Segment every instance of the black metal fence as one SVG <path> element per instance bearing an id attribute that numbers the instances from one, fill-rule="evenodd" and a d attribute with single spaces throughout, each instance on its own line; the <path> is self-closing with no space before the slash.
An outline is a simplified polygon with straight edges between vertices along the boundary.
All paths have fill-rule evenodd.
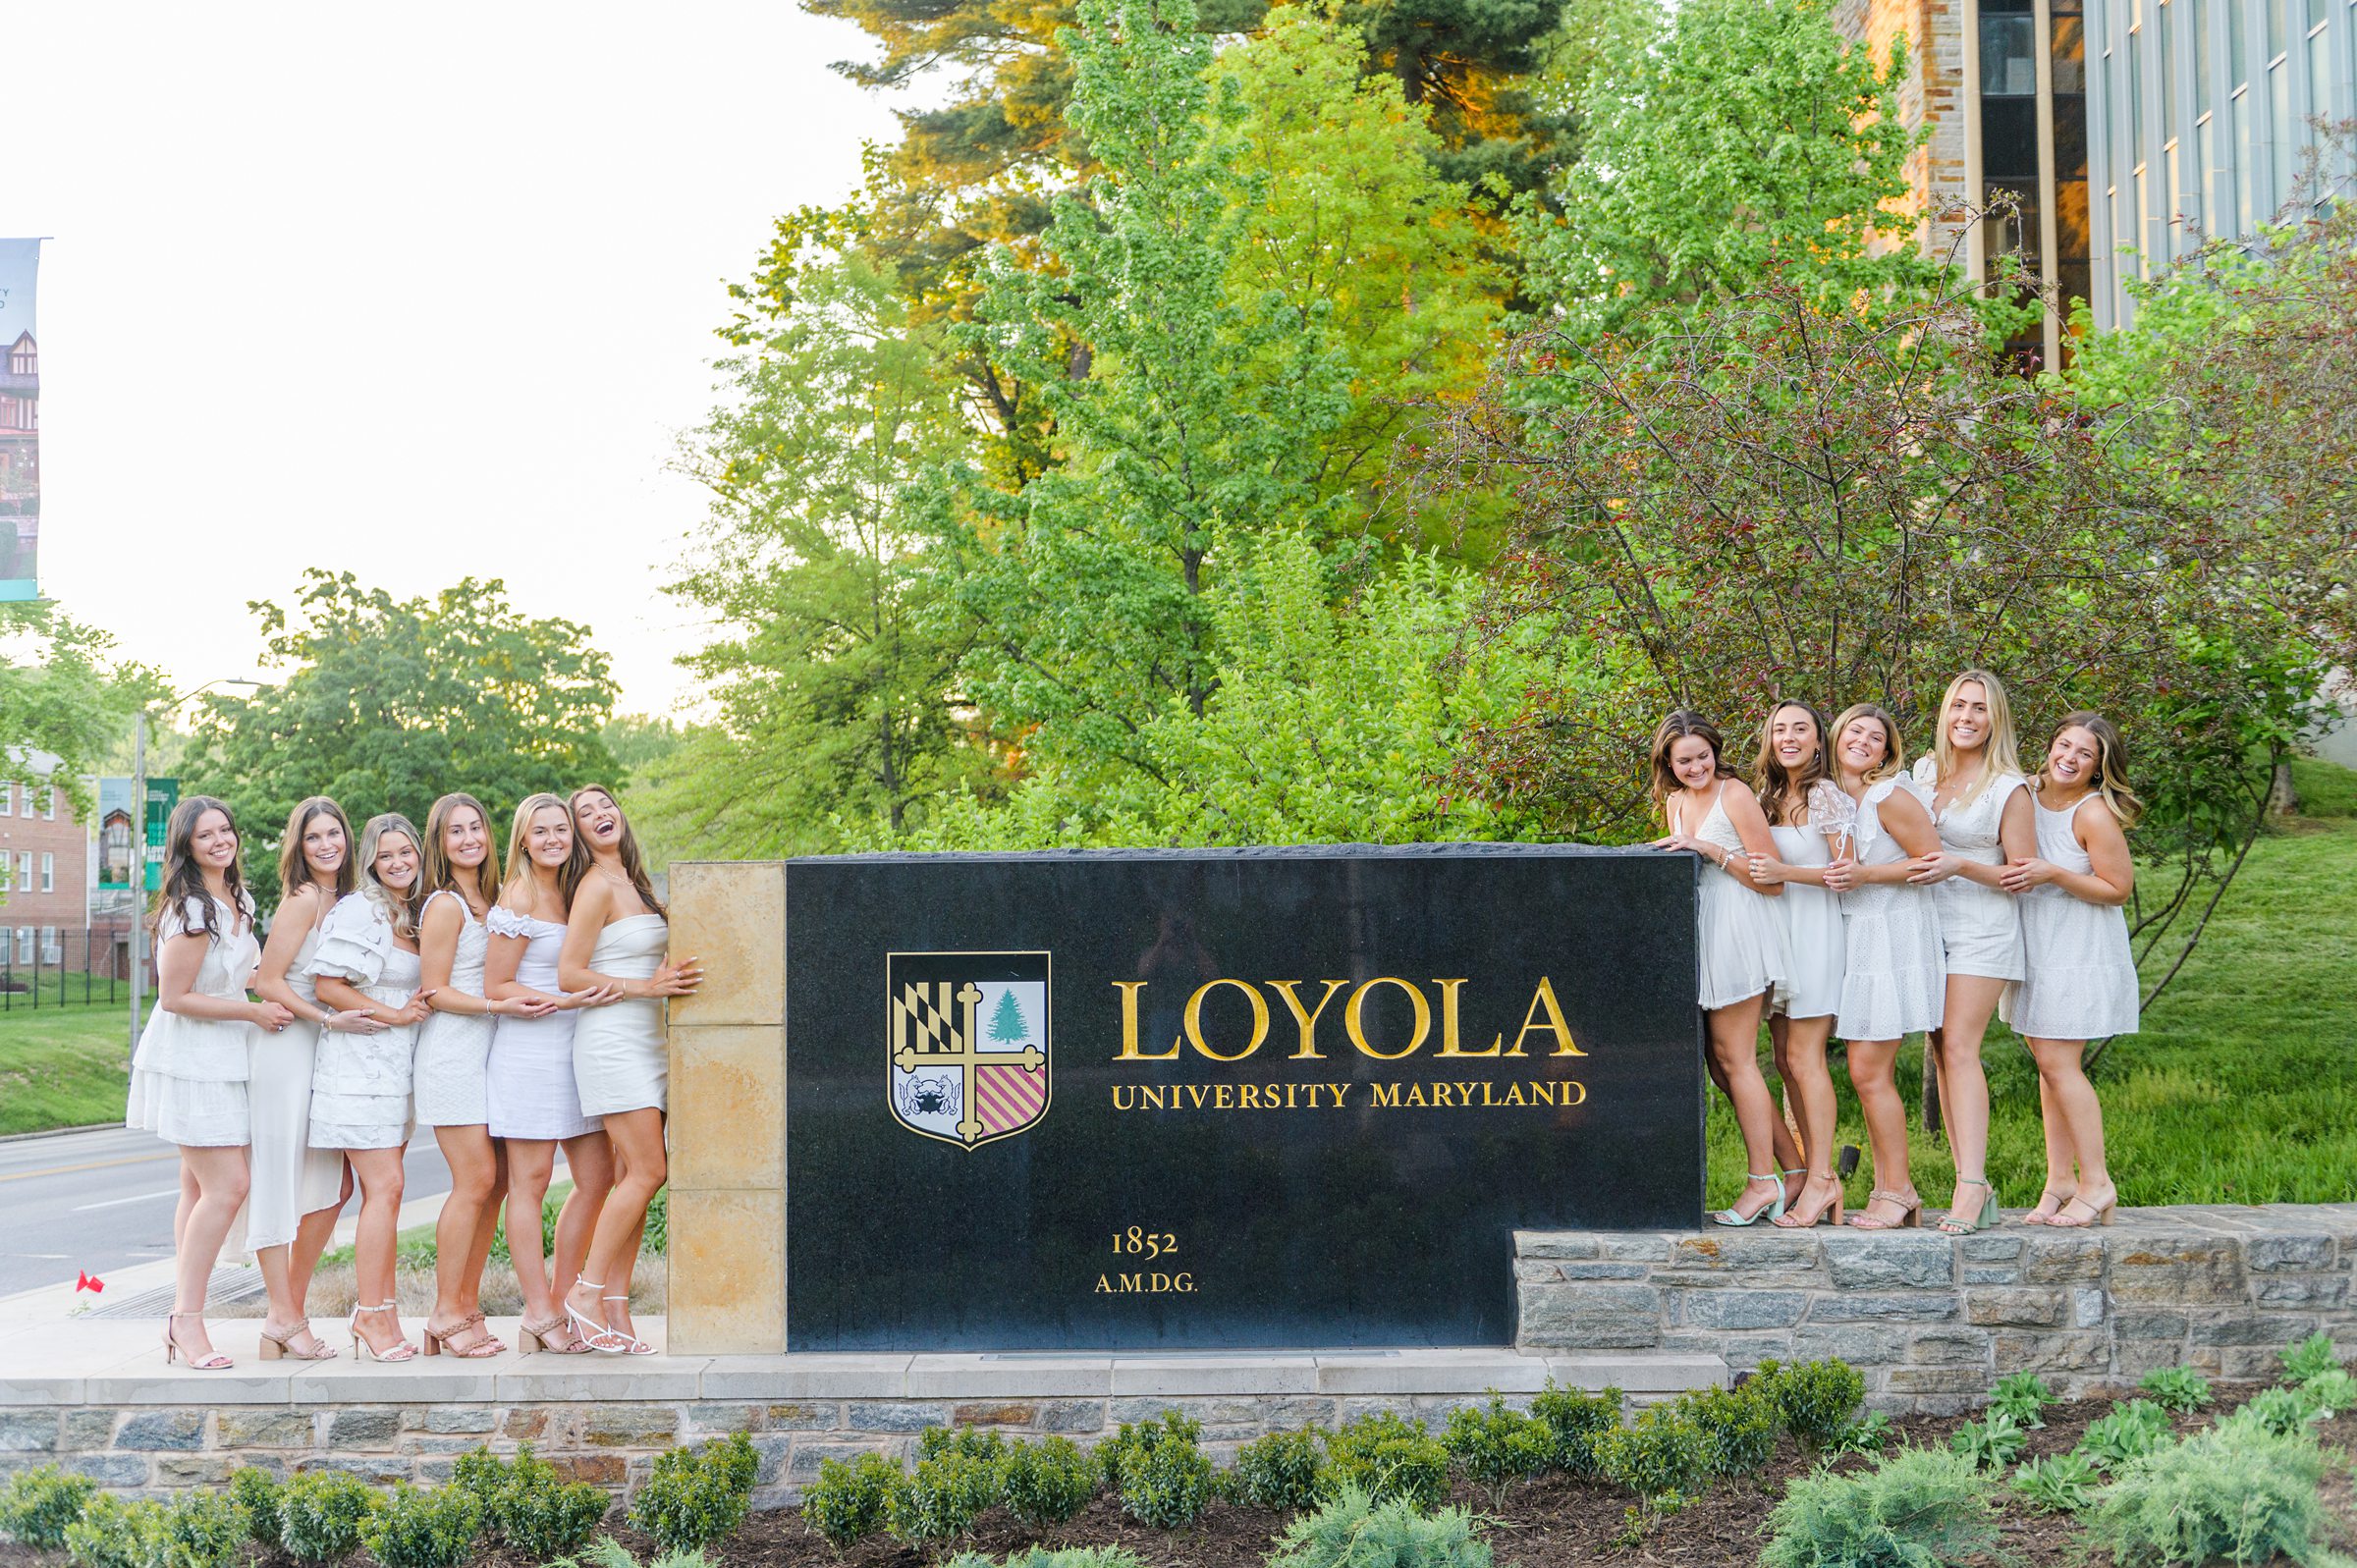
<path id="1" fill-rule="evenodd" d="M 129 1001 L 134 927 L 129 923 L 87 926 L 80 929 L 7 924 L 7 907 L 0 907 L 0 1013 L 24 1008 Z M 152 996 L 154 985 L 151 964 L 146 991 Z"/>

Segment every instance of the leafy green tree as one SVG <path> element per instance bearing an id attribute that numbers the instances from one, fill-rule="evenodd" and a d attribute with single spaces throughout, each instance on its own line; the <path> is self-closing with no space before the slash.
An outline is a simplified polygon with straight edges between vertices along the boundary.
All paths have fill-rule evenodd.
<path id="1" fill-rule="evenodd" d="M 295 804 L 311 793 L 332 796 L 358 822 L 375 812 L 399 811 L 422 828 L 431 801 L 444 792 L 463 789 L 481 798 L 503 842 L 506 816 L 525 794 L 598 782 L 620 786 L 615 760 L 601 736 L 616 694 L 606 656 L 588 644 L 589 628 L 566 620 L 525 618 L 510 606 L 502 581 L 467 578 L 432 596 L 401 599 L 359 585 L 353 575 L 310 568 L 291 615 L 275 603 L 253 602 L 271 663 L 288 670 L 284 678 L 249 695 L 208 694 L 183 768 L 183 790 L 223 796 L 247 836 L 247 876 L 265 902 L 275 895 L 274 840 Z"/>
<path id="2" fill-rule="evenodd" d="M 78 814 L 89 805 L 83 781 L 129 730 L 136 706 L 163 694 L 154 673 L 111 664 L 112 639 L 105 633 L 74 620 L 53 603 L 0 604 L 0 766 L 30 752 L 45 752 L 59 759 L 42 781 L 64 789 Z"/>

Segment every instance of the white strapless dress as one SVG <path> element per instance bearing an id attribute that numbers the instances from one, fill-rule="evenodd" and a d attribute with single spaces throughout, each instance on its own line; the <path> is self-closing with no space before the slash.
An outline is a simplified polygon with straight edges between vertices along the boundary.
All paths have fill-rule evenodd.
<path id="1" fill-rule="evenodd" d="M 583 1011 L 576 1027 L 573 1045 L 574 1066 L 581 1112 L 589 1117 L 650 1108 L 663 1110 L 667 1106 L 668 1051 L 662 1000 L 643 998 Z M 616 979 L 647 979 L 660 967 L 668 944 L 668 923 L 663 916 L 649 913 L 609 923 L 599 934 L 588 967 Z"/>

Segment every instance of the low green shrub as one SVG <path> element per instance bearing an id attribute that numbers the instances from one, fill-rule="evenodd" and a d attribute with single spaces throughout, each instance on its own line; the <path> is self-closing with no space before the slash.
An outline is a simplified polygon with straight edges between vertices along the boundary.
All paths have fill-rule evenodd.
<path id="1" fill-rule="evenodd" d="M 2336 1367 L 2306 1379 L 2296 1389 L 2304 1405 L 2317 1419 L 2330 1420 L 2343 1412 L 2357 1408 L 2357 1377 Z"/>
<path id="2" fill-rule="evenodd" d="M 1711 1475 L 1712 1443 L 1708 1436 L 1673 1406 L 1656 1406 L 1643 1411 L 1632 1425 L 1609 1433 L 1598 1444 L 1602 1476 L 1637 1495 L 1640 1521 L 1675 1510 L 1706 1487 Z"/>
<path id="3" fill-rule="evenodd" d="M 1016 1443 L 1011 1447 L 1003 1464 L 1002 1499 L 1018 1522 L 1035 1531 L 1066 1523 L 1083 1509 L 1098 1491 L 1098 1473 L 1090 1458 L 1068 1437 L 1050 1436 L 1037 1443 Z"/>
<path id="4" fill-rule="evenodd" d="M 2257 1427 L 2223 1424 L 2132 1465 L 2099 1492 L 2084 1516 L 2091 1541 L 2110 1550 L 2121 1566 L 2273 1562 L 2279 1557 L 2302 1565 L 2330 1560 L 2321 1542 L 2329 1520 L 2318 1493 L 2326 1460 L 2310 1433 L 2277 1436 Z"/>
<path id="5" fill-rule="evenodd" d="M 2005 1411 L 1992 1409 L 1982 1421 L 1966 1423 L 1951 1435 L 1950 1448 L 1970 1461 L 1979 1470 L 2001 1470 L 2013 1463 L 2028 1444 L 2027 1434 Z"/>
<path id="6" fill-rule="evenodd" d="M 1461 1407 L 1452 1411 L 1440 1439 L 1443 1447 L 1473 1484 L 1487 1491 L 1494 1507 L 1503 1507 L 1505 1495 L 1513 1483 L 1536 1476 L 1553 1466 L 1557 1445 L 1554 1432 L 1536 1417 L 1511 1408 L 1494 1393 L 1485 1407 Z"/>
<path id="7" fill-rule="evenodd" d="M 1534 1398 L 1530 1413 L 1549 1428 L 1556 1440 L 1555 1466 L 1573 1476 L 1592 1476 L 1599 1473 L 1598 1442 L 1605 1434 L 1619 1428 L 1624 1397 L 1620 1389 L 1611 1386 L 1594 1395 L 1558 1387 L 1551 1379 L 1542 1392 Z"/>
<path id="8" fill-rule="evenodd" d="M 906 1476 L 899 1465 L 879 1454 L 867 1453 L 850 1462 L 831 1458 L 822 1461 L 818 1478 L 805 1489 L 800 1506 L 803 1519 L 839 1553 L 861 1540 L 882 1533 L 891 1523 L 896 1495 L 906 1486 Z"/>
<path id="9" fill-rule="evenodd" d="M 1807 1450 L 1814 1452 L 1832 1448 L 1850 1425 L 1865 1395 L 1864 1377 L 1846 1363 L 1831 1359 L 1787 1365 L 1773 1360 L 1763 1361 L 1745 1385 L 1774 1411 L 1779 1425 Z"/>
<path id="10" fill-rule="evenodd" d="M 2043 1409 L 2060 1401 L 2035 1372 L 2020 1372 L 2001 1379 L 1992 1388 L 1988 1403 L 1992 1410 L 2001 1411 L 2011 1417 L 2016 1426 L 2026 1431 L 2043 1427 Z"/>
<path id="11" fill-rule="evenodd" d="M 1672 1403 L 1675 1409 L 1701 1432 L 1709 1445 L 1708 1468 L 1713 1476 L 1729 1479 L 1756 1473 L 1765 1467 L 1773 1452 L 1779 1425 L 1773 1409 L 1748 1384 L 1741 1389 L 1710 1388 L 1689 1391 Z"/>
<path id="12" fill-rule="evenodd" d="M 506 1463 L 482 1445 L 457 1456 L 449 1483 L 466 1491 L 475 1498 L 487 1524 L 491 1524 L 497 1512 L 499 1498 L 508 1484 L 510 1472 Z"/>
<path id="13" fill-rule="evenodd" d="M 600 1536 L 592 1541 L 578 1558 L 563 1557 L 548 1563 L 547 1568 L 642 1568 L 637 1559 L 625 1547 L 610 1537 Z M 702 1549 L 660 1551 L 644 1568 L 712 1568 Z"/>
<path id="14" fill-rule="evenodd" d="M 1329 1500 L 1339 1497 L 1344 1486 L 1355 1486 L 1376 1503 L 1399 1498 L 1419 1513 L 1430 1513 L 1446 1502 L 1449 1490 L 1449 1453 L 1439 1440 L 1430 1436 L 1422 1420 L 1406 1420 L 1387 1411 L 1357 1417 L 1326 1435 L 1327 1461 L 1319 1479 L 1320 1497 Z"/>
<path id="15" fill-rule="evenodd" d="M 1315 1506 L 1318 1494 L 1318 1476 L 1322 1461 L 1322 1444 L 1317 1433 L 1310 1431 L 1271 1433 L 1243 1446 L 1236 1455 L 1232 1472 L 1237 1499 L 1258 1507 L 1276 1510 L 1296 1510 Z"/>
<path id="16" fill-rule="evenodd" d="M 994 1466 L 1004 1462 L 1009 1450 L 1004 1435 L 992 1429 L 930 1427 L 919 1434 L 917 1459 L 921 1461 L 950 1454 L 975 1459 Z"/>
<path id="17" fill-rule="evenodd" d="M 361 1528 L 377 1504 L 377 1493 L 357 1477 L 335 1471 L 316 1470 L 300 1473 L 287 1484 L 281 1500 L 282 1545 L 291 1556 L 305 1562 L 331 1562 L 341 1560 L 362 1543 Z"/>
<path id="18" fill-rule="evenodd" d="M 125 1499 L 102 1491 L 88 1498 L 80 1516 L 65 1528 L 62 1546 L 77 1568 L 159 1568 L 163 1543 L 163 1507 L 153 1501 Z"/>
<path id="19" fill-rule="evenodd" d="M 968 1535 L 977 1516 L 1000 1499 L 1001 1491 L 1001 1464 L 980 1454 L 945 1447 L 930 1458 L 921 1459 L 905 1482 L 892 1493 L 888 1505 L 888 1525 L 893 1537 L 924 1550 Z"/>
<path id="20" fill-rule="evenodd" d="M 2140 1399 L 2115 1407 L 2112 1412 L 2089 1425 L 2075 1449 L 2103 1469 L 2113 1474 L 2168 1445 L 2174 1437 L 2167 1414 L 2151 1401 Z"/>
<path id="21" fill-rule="evenodd" d="M 231 1474 L 229 1494 L 240 1513 L 241 1520 L 250 1541 L 266 1548 L 277 1548 L 282 1544 L 284 1486 L 270 1473 L 254 1467 L 244 1467 Z"/>
<path id="22" fill-rule="evenodd" d="M 1050 1547 L 1034 1544 L 1011 1553 L 1000 1563 L 979 1552 L 962 1552 L 947 1561 L 943 1568 L 1147 1568 L 1142 1560 L 1124 1547 L 1114 1545 Z"/>
<path id="23" fill-rule="evenodd" d="M 749 1498 L 758 1471 L 758 1455 L 742 1433 L 693 1448 L 674 1448 L 656 1457 L 650 1477 L 631 1503 L 630 1521 L 667 1553 L 699 1550 L 726 1538 L 740 1526 L 749 1508 Z"/>
<path id="24" fill-rule="evenodd" d="M 70 1474 L 53 1465 L 44 1465 L 18 1473 L 0 1490 L 0 1535 L 31 1547 L 56 1551 L 65 1545 L 65 1530 L 82 1516 L 86 1504 L 98 1490 L 96 1482 L 87 1477 Z"/>
<path id="25" fill-rule="evenodd" d="M 1893 1427 L 1887 1413 L 1878 1410 L 1867 1412 L 1849 1424 L 1828 1448 L 1829 1454 L 1881 1454 L 1888 1446 Z"/>
<path id="26" fill-rule="evenodd" d="M 1845 1476 L 1823 1470 L 1793 1481 L 1767 1522 L 1771 1540 L 1760 1559 L 1762 1568 L 1949 1568 L 1995 1545 L 1999 1534 L 1982 1476 L 1967 1458 L 1950 1450 L 1908 1447 L 1898 1450 L 1873 1469 Z"/>
<path id="27" fill-rule="evenodd" d="M 2090 1502 L 2103 1478 L 2087 1457 L 2073 1450 L 2023 1464 L 2013 1474 L 2010 1485 L 2033 1508 L 2052 1513 L 2077 1513 Z"/>
<path id="28" fill-rule="evenodd" d="M 2334 1344 L 2330 1334 L 2320 1331 L 2286 1347 L 2279 1355 L 2286 1382 L 2302 1382 L 2338 1367 L 2338 1359 Z"/>
<path id="29" fill-rule="evenodd" d="M 2189 1414 L 2212 1403 L 2213 1395 L 2208 1379 L 2198 1371 L 2181 1367 L 2161 1369 L 2148 1373 L 2139 1383 L 2140 1389 L 2165 1409 L 2174 1413 Z"/>
<path id="30" fill-rule="evenodd" d="M 193 1489 L 179 1493 L 165 1506 L 159 1522 L 155 1568 L 242 1568 L 247 1541 L 246 1521 L 240 1508 L 226 1491 Z"/>
<path id="31" fill-rule="evenodd" d="M 1124 1511 L 1141 1523 L 1165 1530 L 1183 1528 L 1198 1518 L 1212 1497 L 1217 1467 L 1199 1448 L 1200 1423 L 1168 1409 L 1159 1423 L 1122 1428 L 1119 1492 Z"/>
<path id="32" fill-rule="evenodd" d="M 484 1504 L 470 1488 L 455 1484 L 420 1489 L 399 1482 L 382 1499 L 361 1528 L 363 1541 L 382 1568 L 456 1568 L 470 1557 L 484 1519 Z"/>
<path id="33" fill-rule="evenodd" d="M 2277 1386 L 2264 1390 L 2228 1417 L 2223 1425 L 2236 1423 L 2256 1426 L 2274 1435 L 2288 1435 L 2305 1429 L 2314 1418 L 2313 1413 L 2297 1388 Z"/>
<path id="34" fill-rule="evenodd" d="M 1377 1501 L 1355 1485 L 1345 1484 L 1319 1510 L 1295 1517 L 1278 1539 L 1267 1568 L 1490 1568 L 1493 1554 L 1476 1522 L 1461 1509 L 1450 1508 L 1427 1516 L 1402 1496 Z"/>
<path id="35" fill-rule="evenodd" d="M 613 1503 L 605 1488 L 586 1482 L 566 1483 L 556 1467 L 536 1457 L 528 1443 L 521 1445 L 492 1500 L 484 1527 L 535 1561 L 545 1562 L 584 1550 Z"/>

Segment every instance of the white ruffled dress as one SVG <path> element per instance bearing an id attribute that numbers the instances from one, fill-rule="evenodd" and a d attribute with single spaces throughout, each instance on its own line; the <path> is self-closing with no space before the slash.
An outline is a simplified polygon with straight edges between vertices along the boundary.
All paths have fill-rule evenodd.
<path id="1" fill-rule="evenodd" d="M 419 1125 L 431 1127 L 483 1124 L 488 1121 L 485 1080 L 486 1063 L 498 1020 L 490 1014 L 472 1015 L 434 1011 L 419 1028 L 413 1075 L 415 1115 Z M 425 908 L 430 909 L 437 898 L 456 902 L 463 919 L 448 984 L 454 992 L 481 998 L 489 932 L 459 892 L 445 889 L 427 897 Z"/>
<path id="2" fill-rule="evenodd" d="M 1770 1014 L 1801 1019 L 1831 1016 L 1838 1011 L 1845 976 L 1845 930 L 1839 895 L 1823 886 L 1787 881 L 1781 897 L 1767 901 L 1783 933 L 1787 970 L 1785 983 L 1771 1004 Z M 1806 822 L 1797 826 L 1771 826 L 1779 859 L 1787 865 L 1817 868 L 1831 864 L 1833 838 L 1852 832 L 1856 806 L 1832 780 L 1818 780 L 1806 795 Z"/>
<path id="3" fill-rule="evenodd" d="M 1844 977 L 1835 1032 L 1844 1041 L 1871 1042 L 1890 1041 L 1940 1026 L 1945 1008 L 1946 970 L 1938 910 L 1929 890 L 1903 883 L 1862 885 L 1841 895 L 1844 930 Z M 1871 785 L 1858 805 L 1853 838 L 1855 860 L 1860 867 L 1887 864 L 1907 858 L 1905 851 L 1881 825 L 1881 808 L 1896 789 L 1912 788 L 1908 780 L 1893 777 Z"/>
<path id="4" fill-rule="evenodd" d="M 324 1033 L 315 1055 L 309 1141 L 314 1149 L 368 1150 L 405 1147 L 409 1138 L 412 1061 L 418 1028 L 412 1024 L 370 1035 Z M 420 957 L 399 946 L 388 913 L 365 892 L 343 897 L 323 924 L 319 947 L 307 970 L 314 980 L 333 976 L 352 984 L 374 1003 L 395 1008 L 407 1003 L 420 986 Z"/>
<path id="5" fill-rule="evenodd" d="M 498 1017 L 485 1072 L 488 1128 L 492 1137 L 559 1141 L 601 1130 L 600 1119 L 583 1115 L 574 1068 L 573 1047 L 578 1013 L 563 1009 L 540 1017 Z M 526 942 L 516 972 L 519 983 L 552 997 L 561 995 L 557 966 L 567 927 L 496 906 L 487 914 L 488 935 Z"/>
<path id="6" fill-rule="evenodd" d="M 149 1013 L 135 1051 L 127 1102 L 126 1126 L 154 1133 L 166 1142 L 185 1147 L 242 1147 L 251 1142 L 248 1086 L 251 1023 L 192 1017 L 169 1011 L 159 1004 Z M 224 1000 L 244 1001 L 260 956 L 250 899 L 243 899 L 240 908 L 212 899 L 214 927 L 192 991 Z M 192 898 L 161 913 L 156 934 L 157 948 L 189 935 L 205 935 L 205 899 Z"/>

